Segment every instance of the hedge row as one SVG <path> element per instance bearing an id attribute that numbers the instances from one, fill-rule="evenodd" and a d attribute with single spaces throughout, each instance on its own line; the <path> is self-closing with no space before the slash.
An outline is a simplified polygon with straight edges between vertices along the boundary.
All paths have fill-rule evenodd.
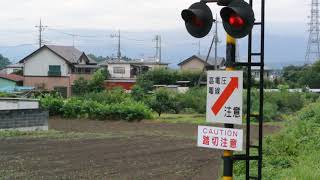
<path id="1" fill-rule="evenodd" d="M 73 98 L 65 100 L 61 98 L 47 95 L 41 99 L 41 104 L 42 108 L 47 109 L 51 116 L 61 116 L 65 118 L 85 118 L 103 120 L 126 120 L 131 121 L 135 120 L 150 119 L 152 116 L 152 111 L 146 106 L 142 103 L 129 100 L 119 103 L 111 104 L 107 104 L 99 102 L 89 99 L 77 98 Z"/>

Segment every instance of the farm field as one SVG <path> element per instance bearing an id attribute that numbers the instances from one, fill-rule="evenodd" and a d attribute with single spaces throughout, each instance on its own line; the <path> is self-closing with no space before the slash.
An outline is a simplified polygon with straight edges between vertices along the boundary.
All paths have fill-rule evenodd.
<path id="1" fill-rule="evenodd" d="M 221 170 L 220 166 L 221 160 L 221 151 L 215 150 L 203 149 L 196 147 L 196 143 L 197 125 L 184 123 L 172 123 L 153 121 L 134 122 L 130 123 L 122 121 L 114 122 L 91 121 L 85 120 L 65 120 L 58 118 L 54 118 L 49 121 L 50 129 L 54 131 L 36 136 L 28 136 L 2 137 L 0 141 L 0 179 L 122 179 L 217 179 Z M 265 132 L 269 134 L 278 131 L 279 127 L 268 125 L 265 128 Z M 254 133 L 254 137 L 258 136 Z"/>

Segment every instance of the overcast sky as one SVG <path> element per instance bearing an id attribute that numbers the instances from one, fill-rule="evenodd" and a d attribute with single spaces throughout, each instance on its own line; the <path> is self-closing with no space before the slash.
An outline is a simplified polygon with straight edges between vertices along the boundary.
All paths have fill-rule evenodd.
<path id="1" fill-rule="evenodd" d="M 0 28 L 2 31 L 9 30 L 33 30 L 35 25 L 41 16 L 46 25 L 58 28 L 75 28 L 98 29 L 117 29 L 119 28 L 129 30 L 164 30 L 182 28 L 184 23 L 181 23 L 180 14 L 182 9 L 186 8 L 192 4 L 195 0 L 53 0 L 0 0 L 2 6 L 0 20 L 1 25 Z M 304 29 L 306 24 L 307 15 L 310 2 L 298 0 L 266 0 L 267 4 L 267 22 L 280 27 L 282 23 L 295 23 L 298 29 Z M 213 3 L 211 6 L 214 12 L 219 12 Z"/>
<path id="2" fill-rule="evenodd" d="M 0 20 L 0 46 L 13 46 L 25 44 L 33 44 L 36 48 L 37 42 L 38 32 L 35 27 L 41 18 L 44 25 L 48 26 L 44 33 L 44 39 L 57 44 L 66 45 L 72 45 L 72 37 L 53 32 L 53 29 L 59 30 L 63 32 L 85 35 L 93 35 L 97 37 L 90 39 L 80 38 L 76 38 L 76 43 L 81 49 L 81 43 L 87 46 L 97 45 L 100 42 L 105 44 L 99 47 L 103 50 L 97 52 L 97 47 L 93 47 L 91 52 L 101 55 L 109 55 L 103 49 L 112 47 L 114 52 L 115 42 L 110 39 L 110 33 L 120 29 L 124 32 L 147 32 L 149 33 L 132 34 L 126 36 L 138 39 L 144 38 L 148 44 L 140 42 L 149 47 L 149 53 L 144 49 L 139 51 L 135 49 L 136 58 L 140 53 L 153 54 L 153 44 L 152 39 L 155 34 L 163 34 L 164 46 L 173 45 L 178 45 L 187 44 L 195 49 L 198 47 L 194 44 L 197 40 L 192 38 L 187 34 L 182 20 L 180 15 L 182 10 L 188 7 L 196 1 L 192 0 L 0 0 L 2 6 Z M 294 40 L 295 38 L 301 40 L 296 44 L 300 44 L 300 52 L 292 58 L 297 59 L 302 59 L 306 43 L 303 39 L 307 39 L 307 24 L 310 8 L 311 0 L 266 0 L 266 38 L 269 40 L 268 34 L 274 37 L 285 37 Z M 211 2 L 210 5 L 214 14 L 219 14 L 221 8 Z M 259 6 L 260 0 L 254 0 L 256 12 L 256 19 L 259 20 Z M 124 50 L 128 51 L 133 49 L 132 44 L 124 43 Z M 171 52 L 169 58 L 178 57 L 180 52 Z M 209 44 L 210 37 L 207 37 L 202 44 Z M 279 47 L 285 47 L 288 45 L 284 44 Z M 220 32 L 224 37 L 222 28 Z M 184 43 L 185 39 L 189 42 Z M 145 37 L 147 34 L 151 37 Z M 134 47 L 139 49 L 139 46 Z"/>

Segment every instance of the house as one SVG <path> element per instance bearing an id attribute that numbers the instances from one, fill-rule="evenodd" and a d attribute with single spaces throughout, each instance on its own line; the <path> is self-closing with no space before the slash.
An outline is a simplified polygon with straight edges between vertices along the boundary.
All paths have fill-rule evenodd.
<path id="1" fill-rule="evenodd" d="M 83 52 L 71 46 L 63 46 L 45 45 L 29 55 L 20 61 L 19 63 L 23 64 L 24 86 L 30 86 L 34 87 L 38 89 L 49 90 L 49 91 L 54 90 L 59 91 L 63 96 L 67 97 L 71 96 L 72 92 L 71 88 L 75 80 L 80 79 L 78 78 L 82 77 L 86 79 L 91 79 L 92 75 L 99 67 L 95 61 L 91 59 Z"/>
<path id="2" fill-rule="evenodd" d="M 217 61 L 212 57 L 209 58 L 207 62 L 206 61 L 206 57 L 202 56 L 194 55 L 188 58 L 189 59 L 184 60 L 177 65 L 179 65 L 181 70 L 192 71 L 201 71 L 207 66 L 213 66 L 217 65 L 217 69 L 224 69 L 225 67 L 225 59 L 220 57 L 217 58 Z"/>
<path id="3" fill-rule="evenodd" d="M 130 79 L 135 78 L 140 74 L 156 68 L 167 68 L 169 64 L 170 63 L 162 63 L 154 61 L 134 60 L 130 61 L 120 60 L 108 60 L 100 65 L 106 68 L 107 68 L 110 74 L 112 79 L 118 79 L 116 78 L 125 79 Z"/>
<path id="4" fill-rule="evenodd" d="M 21 76 L 13 74 L 0 74 L 0 92 L 3 91 L 7 91 L 9 89 L 13 89 L 17 86 L 22 86 L 23 84 L 23 80 L 25 79 Z"/>
<path id="5" fill-rule="evenodd" d="M 108 88 L 120 87 L 127 90 L 131 90 L 135 83 L 136 83 L 136 79 L 138 75 L 146 72 L 153 69 L 158 68 L 168 68 L 169 63 L 162 63 L 155 61 L 134 60 L 130 61 L 118 60 L 109 60 L 102 63 L 101 67 L 107 68 L 110 74 L 111 78 L 106 81 L 105 87 Z"/>
<path id="6" fill-rule="evenodd" d="M 278 75 L 277 74 L 274 70 L 270 68 L 265 66 L 264 69 L 264 79 L 266 79 L 272 81 L 276 79 L 276 78 L 280 76 Z M 252 67 L 252 78 L 257 81 L 261 80 L 260 79 L 260 67 Z"/>
<path id="7" fill-rule="evenodd" d="M 2 69 L 0 71 L 1 74 L 9 74 L 16 73 L 23 70 L 23 64 L 19 63 L 15 63 L 17 64 L 13 64 L 9 65 Z"/>

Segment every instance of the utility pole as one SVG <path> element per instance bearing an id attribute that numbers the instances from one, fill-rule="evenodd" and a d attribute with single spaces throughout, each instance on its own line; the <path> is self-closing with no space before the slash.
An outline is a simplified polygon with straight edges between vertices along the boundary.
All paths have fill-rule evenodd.
<path id="1" fill-rule="evenodd" d="M 42 25 L 42 22 L 40 18 L 40 21 L 39 26 L 34 26 L 39 29 L 39 39 L 38 37 L 39 41 L 39 48 L 43 47 L 42 46 L 42 33 L 45 29 L 45 28 L 49 27 L 47 26 Z"/>
<path id="2" fill-rule="evenodd" d="M 119 28 L 118 33 L 119 34 L 113 34 L 112 33 L 111 38 L 118 38 L 118 48 L 117 57 L 119 61 L 121 58 L 121 32 Z"/>
<path id="3" fill-rule="evenodd" d="M 162 53 L 161 50 L 162 52 L 162 42 L 161 42 L 162 40 L 160 35 L 156 35 L 154 40 L 156 44 L 156 53 L 155 58 L 157 61 L 158 59 L 161 64 Z"/>

